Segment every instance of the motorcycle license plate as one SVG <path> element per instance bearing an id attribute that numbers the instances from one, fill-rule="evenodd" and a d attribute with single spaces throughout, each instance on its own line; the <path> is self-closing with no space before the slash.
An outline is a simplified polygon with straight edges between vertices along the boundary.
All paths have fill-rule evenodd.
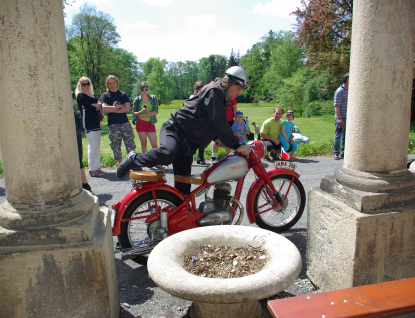
<path id="1" fill-rule="evenodd" d="M 288 169 L 295 170 L 297 166 L 295 163 L 287 161 L 275 161 L 274 165 L 276 169 L 277 168 L 283 168 Z"/>

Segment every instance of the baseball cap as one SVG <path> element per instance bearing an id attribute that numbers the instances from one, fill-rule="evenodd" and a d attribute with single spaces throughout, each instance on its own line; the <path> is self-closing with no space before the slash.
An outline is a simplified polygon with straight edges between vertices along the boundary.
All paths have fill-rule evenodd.
<path id="1" fill-rule="evenodd" d="M 291 110 L 288 110 L 286 113 L 286 115 L 292 115 L 295 113 Z"/>
<path id="2" fill-rule="evenodd" d="M 237 111 L 235 115 L 237 116 L 235 117 L 242 116 L 243 116 L 243 112 L 241 111 Z"/>

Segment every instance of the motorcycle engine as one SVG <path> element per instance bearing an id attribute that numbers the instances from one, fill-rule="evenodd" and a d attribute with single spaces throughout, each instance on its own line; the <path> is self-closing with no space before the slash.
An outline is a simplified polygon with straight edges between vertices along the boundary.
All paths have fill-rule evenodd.
<path id="1" fill-rule="evenodd" d="M 232 198 L 230 194 L 232 188 L 230 184 L 225 182 L 221 182 L 215 185 L 213 193 L 213 199 L 205 201 L 200 203 L 199 207 L 199 211 L 207 214 L 197 221 L 198 226 L 205 226 L 225 224 L 230 224 L 232 221 L 231 209 L 230 200 Z"/>

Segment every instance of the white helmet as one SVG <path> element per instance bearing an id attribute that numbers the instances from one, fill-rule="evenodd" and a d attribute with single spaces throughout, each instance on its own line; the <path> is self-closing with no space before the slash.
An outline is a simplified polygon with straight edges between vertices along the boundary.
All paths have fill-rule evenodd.
<path id="1" fill-rule="evenodd" d="M 241 86 L 244 90 L 248 89 L 249 86 L 248 81 L 248 77 L 244 69 L 238 66 L 233 66 L 226 70 L 225 73 L 227 75 L 231 78 Z"/>

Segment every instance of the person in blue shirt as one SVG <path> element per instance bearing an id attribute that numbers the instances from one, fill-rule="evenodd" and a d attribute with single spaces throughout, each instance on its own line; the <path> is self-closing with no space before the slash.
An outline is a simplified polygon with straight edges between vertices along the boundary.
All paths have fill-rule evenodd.
<path id="1" fill-rule="evenodd" d="M 292 160 L 296 160 L 299 159 L 295 157 L 295 152 L 297 149 L 297 145 L 295 141 L 293 140 L 293 136 L 292 132 L 295 125 L 293 121 L 294 117 L 294 114 L 292 110 L 287 110 L 286 115 L 287 120 L 282 123 L 281 129 L 281 133 L 279 137 L 282 146 L 287 153 L 289 153 L 290 158 L 288 159 Z"/>
<path id="2" fill-rule="evenodd" d="M 334 146 L 333 151 L 335 160 L 344 159 L 345 144 L 347 111 L 348 97 L 348 93 L 349 75 L 348 73 L 343 76 L 343 82 L 340 86 L 336 91 L 334 96 L 335 118 L 335 127 Z M 340 149 L 340 143 L 341 145 L 341 152 Z"/>
<path id="3" fill-rule="evenodd" d="M 236 120 L 232 126 L 232 130 L 236 136 L 240 139 L 238 144 L 245 145 L 246 143 L 246 135 L 249 130 L 249 128 L 245 123 L 243 120 L 243 112 L 241 111 L 237 111 L 236 114 Z"/>

